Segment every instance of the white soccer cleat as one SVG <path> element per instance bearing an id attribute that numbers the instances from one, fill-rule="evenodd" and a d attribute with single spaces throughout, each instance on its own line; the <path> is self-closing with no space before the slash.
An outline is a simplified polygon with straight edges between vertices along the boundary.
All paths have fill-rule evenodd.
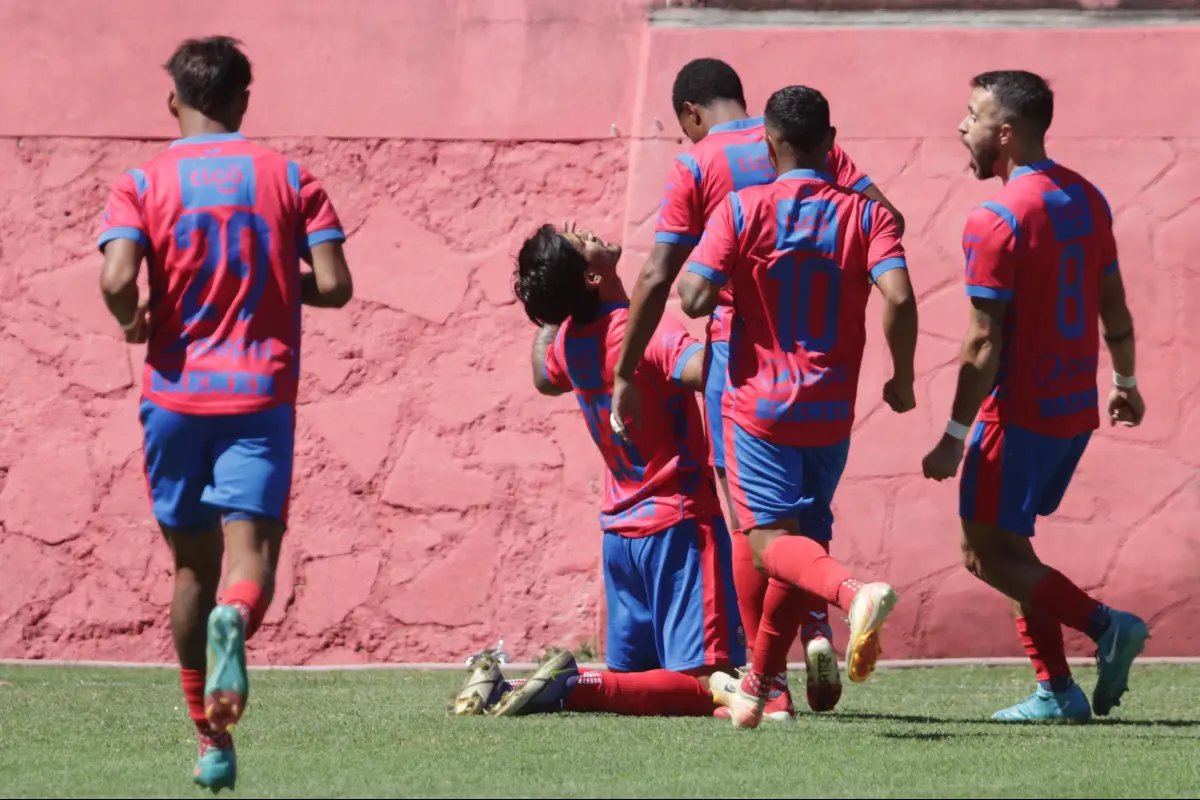
<path id="1" fill-rule="evenodd" d="M 880 630 L 898 599 L 898 595 L 890 585 L 879 581 L 862 586 L 851 605 L 849 615 L 850 637 L 847 650 L 847 673 L 851 681 L 864 682 L 874 670 L 882 651 Z"/>

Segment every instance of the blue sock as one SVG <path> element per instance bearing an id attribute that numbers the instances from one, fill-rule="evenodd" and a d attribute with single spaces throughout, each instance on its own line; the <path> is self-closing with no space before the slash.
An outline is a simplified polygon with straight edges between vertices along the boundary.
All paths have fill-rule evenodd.
<path id="1" fill-rule="evenodd" d="M 1039 688 L 1045 691 L 1057 693 L 1063 692 L 1069 690 L 1074 684 L 1073 677 L 1069 675 L 1054 678 L 1048 681 L 1038 681 Z"/>
<path id="2" fill-rule="evenodd" d="M 1111 623 L 1111 615 L 1109 607 L 1103 604 L 1099 604 L 1089 619 L 1087 634 L 1093 641 L 1098 642 L 1105 634 L 1108 630 Z"/>

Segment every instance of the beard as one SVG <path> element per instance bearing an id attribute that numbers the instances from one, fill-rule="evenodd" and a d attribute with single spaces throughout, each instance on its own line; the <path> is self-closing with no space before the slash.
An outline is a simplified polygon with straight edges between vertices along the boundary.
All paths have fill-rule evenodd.
<path id="1" fill-rule="evenodd" d="M 995 166 L 1000 154 L 998 145 L 992 144 L 985 144 L 974 148 L 967 147 L 972 155 L 972 168 L 977 179 L 986 180 L 996 177 Z"/>

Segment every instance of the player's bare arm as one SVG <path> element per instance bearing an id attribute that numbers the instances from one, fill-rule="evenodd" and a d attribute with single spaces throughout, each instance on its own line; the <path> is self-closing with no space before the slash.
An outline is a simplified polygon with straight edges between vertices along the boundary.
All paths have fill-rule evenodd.
<path id="1" fill-rule="evenodd" d="M 304 304 L 316 307 L 331 308 L 340 308 L 345 306 L 353 296 L 353 283 L 341 241 L 326 241 L 315 245 L 306 261 L 312 265 L 312 272 L 303 272 L 301 276 L 301 297 Z"/>
<path id="2" fill-rule="evenodd" d="M 884 386 L 884 400 L 896 413 L 904 413 L 915 407 L 915 396 L 913 388 L 915 377 L 915 355 L 918 333 L 918 309 L 907 269 L 891 269 L 879 276 L 875 284 L 884 299 L 883 324 L 884 332 L 893 361 L 893 377 Z"/>
<path id="3" fill-rule="evenodd" d="M 546 375 L 545 367 L 548 350 L 552 346 L 559 329 L 560 325 L 543 325 L 537 331 L 533 342 L 531 364 L 532 368 L 534 385 L 539 393 L 549 396 L 557 396 L 567 392 L 557 387 Z"/>
<path id="4" fill-rule="evenodd" d="M 1122 277 L 1117 269 L 1102 278 L 1100 297 L 1100 316 L 1101 332 L 1112 359 L 1114 375 L 1114 384 L 1108 400 L 1108 413 L 1111 426 L 1119 423 L 1127 427 L 1139 426 L 1144 416 L 1146 406 L 1134 379 L 1136 362 L 1134 328 L 1132 317 L 1127 305 Z"/>
<path id="5" fill-rule="evenodd" d="M 146 301 L 140 299 L 137 281 L 145 250 L 140 243 L 130 239 L 120 238 L 107 242 L 104 247 L 104 265 L 101 273 L 100 286 L 106 305 L 123 332 L 126 341 L 130 343 L 141 343 L 147 341 L 149 314 Z"/>
<path id="6" fill-rule="evenodd" d="M 680 281 L 678 290 L 681 301 L 682 310 L 691 318 L 701 318 L 711 314 L 717 306 L 720 289 L 717 284 L 698 274 L 689 271 Z"/>
<path id="7" fill-rule="evenodd" d="M 1005 300 L 971 297 L 971 316 L 960 357 L 960 369 L 950 422 L 964 431 L 974 420 L 984 399 L 993 387 L 1003 345 L 1003 325 L 1007 304 Z M 964 452 L 964 443 L 962 439 L 947 432 L 923 461 L 925 477 L 940 481 L 955 476 Z"/>
<path id="8" fill-rule="evenodd" d="M 632 378 L 664 313 L 671 287 L 692 250 L 692 245 L 657 242 L 636 282 L 631 298 L 629 312 L 621 349 L 615 369 L 612 403 L 613 417 L 619 420 L 628 419 L 635 428 L 640 422 L 640 399 Z"/>
<path id="9" fill-rule="evenodd" d="M 889 210 L 895 219 L 898 235 L 903 235 L 905 228 L 905 220 L 903 216 L 893 203 L 886 197 L 882 191 L 876 184 L 873 183 L 861 192 L 866 197 L 876 201 Z"/>

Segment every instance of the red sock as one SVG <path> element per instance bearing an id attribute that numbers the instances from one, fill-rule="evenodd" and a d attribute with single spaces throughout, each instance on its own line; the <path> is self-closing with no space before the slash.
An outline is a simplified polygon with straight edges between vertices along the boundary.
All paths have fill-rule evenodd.
<path id="1" fill-rule="evenodd" d="M 181 684 L 189 714 L 199 733 L 206 735 L 210 734 L 209 724 L 205 714 L 204 699 L 205 672 L 201 670 L 184 669 L 180 668 Z"/>
<path id="2" fill-rule="evenodd" d="M 603 712 L 634 716 L 711 716 L 715 705 L 711 693 L 692 676 L 665 670 L 656 670 L 640 673 L 622 673 L 583 671 L 563 706 L 566 711 Z"/>
<path id="3" fill-rule="evenodd" d="M 748 538 L 741 530 L 735 530 L 732 539 L 733 575 L 740 615 L 748 647 L 752 650 L 755 645 L 769 579 L 767 575 L 755 568 L 753 555 Z"/>
<path id="4" fill-rule="evenodd" d="M 793 535 L 782 535 L 773 540 L 763 554 L 763 562 L 768 575 L 817 595 L 845 610 L 849 610 L 849 605 L 862 587 L 860 582 L 852 578 L 843 566 L 831 557 L 819 543 L 803 536 Z"/>
<path id="5" fill-rule="evenodd" d="M 804 593 L 793 586 L 777 579 L 771 579 L 764 603 L 764 609 L 753 652 L 753 672 L 765 676 L 775 676 L 782 672 L 786 672 L 788 652 L 797 635 L 804 607 Z"/>
<path id="6" fill-rule="evenodd" d="M 1094 635 L 1095 619 L 1105 610 L 1104 606 L 1081 590 L 1071 581 L 1059 572 L 1052 569 L 1034 588 L 1031 594 L 1030 606 L 1038 616 L 1045 616 L 1086 634 Z"/>
<path id="7" fill-rule="evenodd" d="M 256 632 L 266 614 L 267 606 L 262 588 L 256 583 L 244 579 L 228 587 L 222 599 L 221 604 L 234 606 L 242 616 L 245 624 L 245 635 L 247 640 Z"/>
<path id="8" fill-rule="evenodd" d="M 1062 627 L 1058 622 L 1050 618 L 1034 614 L 1016 618 L 1017 629 L 1024 648 L 1034 667 L 1037 680 L 1048 688 L 1058 690 L 1062 683 L 1072 675 L 1066 658 Z"/>
<path id="9" fill-rule="evenodd" d="M 800 638 L 805 647 L 814 637 L 823 636 L 832 642 L 833 637 L 832 630 L 829 624 L 829 604 L 825 599 L 809 592 L 802 592 L 802 610 L 800 616 Z M 829 550 L 829 542 L 819 542 L 827 554 Z"/>

